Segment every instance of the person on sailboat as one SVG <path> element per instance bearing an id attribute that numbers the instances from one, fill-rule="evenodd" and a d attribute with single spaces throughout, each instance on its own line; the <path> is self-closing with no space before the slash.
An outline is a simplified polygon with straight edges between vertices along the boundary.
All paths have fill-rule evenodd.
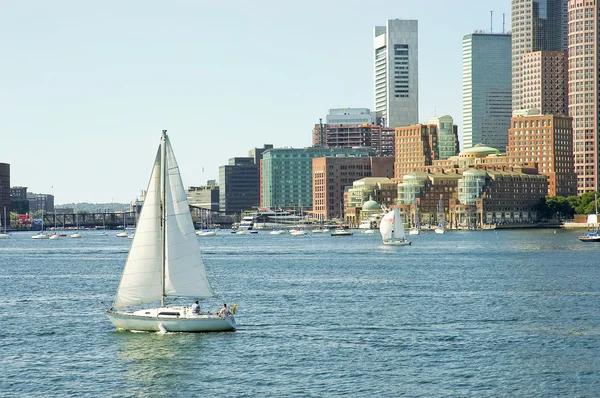
<path id="1" fill-rule="evenodd" d="M 226 317 L 230 315 L 232 315 L 231 314 L 228 308 L 226 303 L 224 303 L 223 306 L 219 312 L 218 315 L 222 317 Z"/>
<path id="2" fill-rule="evenodd" d="M 193 305 L 192 304 L 191 310 L 194 315 L 199 315 L 200 313 L 200 309 L 199 302 L 197 299 Z"/>

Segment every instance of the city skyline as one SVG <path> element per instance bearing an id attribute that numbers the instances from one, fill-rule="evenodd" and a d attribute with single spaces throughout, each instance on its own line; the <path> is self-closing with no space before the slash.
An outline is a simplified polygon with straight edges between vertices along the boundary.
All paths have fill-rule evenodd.
<path id="1" fill-rule="evenodd" d="M 366 7 L 360 2 L 347 2 L 343 5 L 310 1 L 286 6 L 271 1 L 214 3 L 202 1 L 179 0 L 174 2 L 108 1 L 101 4 L 86 4 L 74 1 L 4 2 L 1 21 L 4 73 L 0 76 L 3 137 L 0 161 L 11 164 L 11 185 L 27 186 L 30 192 L 54 194 L 57 204 L 72 202 L 130 202 L 147 186 L 146 165 L 162 128 L 168 130 L 177 153 L 185 186 L 204 185 L 207 180 L 218 179 L 219 167 L 233 157 L 245 155 L 249 149 L 270 143 L 277 147 L 310 147 L 312 128 L 331 108 L 354 107 L 373 108 L 373 28 L 392 18 L 419 21 L 419 122 L 447 114 L 453 117 L 462 135 L 461 45 L 464 34 L 490 30 L 490 13 L 493 9 L 493 32 L 502 32 L 502 13 L 506 18 L 505 32 L 510 30 L 510 0 L 483 3 L 473 0 L 450 4 L 444 1 L 431 2 L 426 9 L 416 3 L 399 6 L 391 1 L 379 1 Z M 473 17 L 464 19 L 465 7 Z"/>

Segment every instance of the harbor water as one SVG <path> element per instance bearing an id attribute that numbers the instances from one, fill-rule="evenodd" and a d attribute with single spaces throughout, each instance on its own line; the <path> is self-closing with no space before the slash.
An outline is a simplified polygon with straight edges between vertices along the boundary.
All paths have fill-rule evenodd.
<path id="1" fill-rule="evenodd" d="M 442 236 L 429 232 L 411 237 L 412 247 L 383 247 L 379 234 L 338 237 L 323 234 L 295 237 L 288 235 L 237 235 L 226 232 L 197 239 L 216 298 L 200 302 L 203 310 L 215 310 L 224 302 L 237 304 L 237 332 L 204 334 L 140 333 L 117 331 L 103 312 L 111 306 L 131 240 L 86 230 L 83 239 L 33 240 L 30 233 L 13 233 L 11 239 L 0 240 L 0 397 L 195 397 L 368 397 L 469 397 L 496 396 L 547 397 L 551 396 L 592 397 L 600 392 L 600 244 L 578 242 L 580 231 L 528 230 L 503 230 L 495 231 L 451 231 Z"/>

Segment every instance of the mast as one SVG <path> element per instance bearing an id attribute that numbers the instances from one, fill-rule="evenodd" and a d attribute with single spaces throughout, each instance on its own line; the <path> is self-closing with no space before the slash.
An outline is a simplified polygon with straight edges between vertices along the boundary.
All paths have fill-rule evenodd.
<path id="1" fill-rule="evenodd" d="M 167 212 L 166 205 L 166 180 L 167 168 L 165 163 L 166 161 L 166 140 L 167 136 L 166 134 L 167 130 L 162 130 L 161 147 L 161 152 L 160 197 L 160 212 L 161 226 L 160 239 L 161 245 L 160 249 L 161 255 L 161 307 L 165 307 L 165 301 L 166 297 L 165 293 L 166 251 L 165 244 L 166 246 L 166 216 Z"/>

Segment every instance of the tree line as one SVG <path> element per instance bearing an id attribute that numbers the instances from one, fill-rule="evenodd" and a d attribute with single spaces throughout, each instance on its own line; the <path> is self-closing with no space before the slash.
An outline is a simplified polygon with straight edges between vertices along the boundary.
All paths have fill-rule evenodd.
<path id="1" fill-rule="evenodd" d="M 589 191 L 580 196 L 571 196 L 567 197 L 557 196 L 547 196 L 539 201 L 537 208 L 538 216 L 543 219 L 557 219 L 561 220 L 568 219 L 572 219 L 575 214 L 582 214 L 584 215 L 596 213 L 596 197 L 599 193 L 595 191 Z"/>

